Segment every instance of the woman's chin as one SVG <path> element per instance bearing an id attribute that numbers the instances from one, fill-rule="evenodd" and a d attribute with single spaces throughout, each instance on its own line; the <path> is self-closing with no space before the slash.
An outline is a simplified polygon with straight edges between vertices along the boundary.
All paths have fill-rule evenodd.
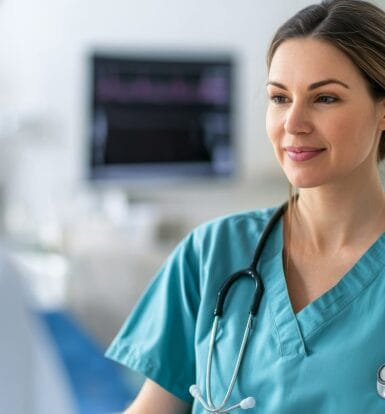
<path id="1" fill-rule="evenodd" d="M 318 187 L 325 183 L 325 180 L 323 180 L 318 177 L 318 178 L 314 177 L 304 176 L 303 175 L 299 176 L 286 175 L 287 178 L 289 182 L 292 186 L 296 188 L 301 189 L 313 188 Z"/>

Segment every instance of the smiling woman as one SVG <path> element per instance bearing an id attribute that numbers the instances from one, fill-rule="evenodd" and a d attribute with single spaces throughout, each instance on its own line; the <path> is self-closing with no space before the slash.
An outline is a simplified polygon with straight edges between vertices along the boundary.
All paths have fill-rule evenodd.
<path id="1" fill-rule="evenodd" d="M 299 11 L 277 31 L 268 53 L 268 107 L 266 117 L 266 127 L 277 158 L 291 185 L 298 188 L 298 196 L 289 200 L 289 207 L 236 214 L 215 220 L 196 229 L 181 243 L 156 277 L 107 352 L 108 356 L 144 374 L 148 379 L 127 414 L 227 413 L 255 407 L 257 413 L 286 414 L 384 413 L 385 409 L 385 376 L 381 368 L 385 361 L 385 199 L 377 164 L 385 152 L 385 12 L 371 3 L 357 0 L 326 0 Z M 253 294 L 253 304 L 248 314 L 244 304 L 251 300 Z M 229 294 L 225 304 L 222 294 Z M 242 276 L 251 276 L 253 284 L 248 280 Z M 235 280 L 236 288 L 229 288 Z"/>
<path id="2" fill-rule="evenodd" d="M 267 88 L 270 100 L 266 118 L 267 130 L 278 159 L 291 185 L 297 187 L 300 197 L 290 199 L 289 213 L 285 218 L 285 271 L 287 286 L 294 310 L 298 311 L 336 284 L 385 230 L 384 199 L 377 163 L 384 158 L 385 140 L 385 42 L 383 26 L 384 12 L 365 1 L 325 1 L 318 6 L 311 6 L 301 11 L 278 30 L 271 44 L 267 57 L 269 76 Z"/>

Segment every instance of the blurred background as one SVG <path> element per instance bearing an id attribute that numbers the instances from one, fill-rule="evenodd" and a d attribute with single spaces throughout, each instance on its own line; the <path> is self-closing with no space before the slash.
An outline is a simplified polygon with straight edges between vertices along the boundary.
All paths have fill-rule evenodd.
<path id="1" fill-rule="evenodd" d="M 67 414 L 109 413 L 122 411 L 135 393 L 142 380 L 103 358 L 103 353 L 149 280 L 180 239 L 197 224 L 223 214 L 277 205 L 287 198 L 287 185 L 278 167 L 265 132 L 266 82 L 265 56 L 267 45 L 277 27 L 294 12 L 313 2 L 305 0 L 236 1 L 228 0 L 165 1 L 95 0 L 37 1 L 1 0 L 0 5 L 0 216 L 1 237 L 10 265 L 5 269 L 4 296 L 26 290 L 26 318 L 32 318 L 31 344 L 39 336 L 46 347 L 43 359 L 50 354 L 49 392 L 41 391 L 41 400 L 65 401 Z M 17 324 L 15 313 L 4 306 L 1 311 L 13 325 Z M 16 359 L 20 342 L 10 336 L 9 345 Z M 37 363 L 35 370 L 39 384 L 44 376 Z M 14 278 L 20 278 L 20 285 L 9 288 Z M 376 3 L 385 6 L 384 0 Z"/>

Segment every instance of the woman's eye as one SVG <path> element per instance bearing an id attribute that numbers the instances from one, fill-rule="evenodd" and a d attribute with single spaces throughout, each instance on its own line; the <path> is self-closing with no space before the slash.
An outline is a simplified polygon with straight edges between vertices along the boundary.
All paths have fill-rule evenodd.
<path id="1" fill-rule="evenodd" d="M 326 104 L 330 104 L 334 103 L 338 101 L 338 98 L 332 96 L 326 95 L 321 95 L 323 96 L 318 96 L 316 100 L 318 102 Z"/>
<path id="2" fill-rule="evenodd" d="M 274 95 L 270 97 L 270 99 L 273 103 L 278 104 L 287 103 L 287 98 L 285 96 L 279 95 Z"/>

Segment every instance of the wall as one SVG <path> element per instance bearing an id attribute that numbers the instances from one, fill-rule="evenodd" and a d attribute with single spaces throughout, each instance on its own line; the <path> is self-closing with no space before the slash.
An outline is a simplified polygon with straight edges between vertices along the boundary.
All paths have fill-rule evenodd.
<path id="1" fill-rule="evenodd" d="M 0 5 L 0 114 L 0 132 L 3 131 L 3 147 L 0 174 L 6 194 L 21 205 L 28 205 L 29 212 L 22 213 L 39 221 L 55 220 L 54 214 L 60 214 L 70 195 L 79 190 L 83 177 L 87 130 L 86 126 L 87 108 L 87 74 L 86 57 L 93 48 L 112 48 L 120 50 L 193 51 L 223 50 L 233 52 L 239 60 L 236 139 L 239 147 L 241 164 L 240 177 L 246 181 L 262 175 L 276 174 L 277 168 L 265 132 L 264 120 L 265 104 L 265 49 L 274 29 L 290 14 L 311 2 L 307 0 L 258 2 L 254 0 L 198 0 L 191 2 L 176 0 L 144 0 L 140 1 L 116 0 L 109 2 L 100 0 L 60 1 L 37 0 L 32 2 L 20 0 L 4 0 Z"/>

